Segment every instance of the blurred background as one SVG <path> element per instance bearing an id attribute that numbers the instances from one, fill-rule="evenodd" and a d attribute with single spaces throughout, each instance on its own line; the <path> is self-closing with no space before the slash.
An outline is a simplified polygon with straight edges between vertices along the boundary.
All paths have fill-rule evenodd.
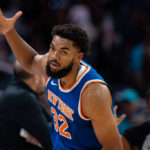
<path id="1" fill-rule="evenodd" d="M 30 1 L 24 0 L 0 0 L 0 7 L 6 17 L 12 17 L 18 10 L 22 10 L 23 14 L 16 24 L 16 28 L 18 32 L 23 38 L 26 41 L 41 54 L 48 52 L 49 46 L 51 39 L 51 30 L 55 25 L 59 24 L 72 23 L 77 25 L 86 30 L 91 42 L 92 47 L 91 50 L 91 54 L 84 59 L 96 69 L 104 78 L 111 87 L 114 101 L 118 106 L 118 114 L 126 113 L 127 117 L 122 123 L 119 128 L 121 133 L 127 128 L 133 125 L 141 123 L 150 117 L 146 112 L 146 104 L 145 95 L 150 86 L 150 8 L 150 1 L 148 0 L 94 0 L 34 0 Z M 13 70 L 13 65 L 15 58 L 3 36 L 0 36 L 0 93 L 2 93 L 9 83 L 11 79 Z"/>

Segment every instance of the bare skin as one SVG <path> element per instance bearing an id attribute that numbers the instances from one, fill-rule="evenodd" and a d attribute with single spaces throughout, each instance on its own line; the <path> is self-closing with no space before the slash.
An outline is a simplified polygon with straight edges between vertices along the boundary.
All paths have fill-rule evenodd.
<path id="1" fill-rule="evenodd" d="M 116 123 L 118 127 L 120 123 L 125 119 L 126 115 L 124 114 L 122 114 L 118 119 L 117 115 L 117 111 L 118 107 L 116 104 L 114 107 L 114 118 L 116 122 Z"/>
<path id="2" fill-rule="evenodd" d="M 117 125 L 118 127 L 120 123 L 125 119 L 126 115 L 125 114 L 121 115 L 118 119 L 117 114 L 117 108 L 118 108 L 116 104 L 114 107 L 114 118 Z M 121 137 L 121 138 L 123 146 L 123 150 L 131 150 L 131 147 L 128 141 L 122 136 Z"/>
<path id="3" fill-rule="evenodd" d="M 53 37 L 50 48 L 49 53 L 45 55 L 38 55 L 36 51 L 25 42 L 17 33 L 14 28 L 14 24 L 19 17 L 23 14 L 19 11 L 13 18 L 7 19 L 3 17 L 0 11 L 0 34 L 3 34 L 9 44 L 17 59 L 26 70 L 33 74 L 38 74 L 42 75 L 46 77 L 45 67 L 47 60 L 56 60 L 60 65 L 52 64 L 48 64 L 55 70 L 59 70 L 63 68 L 69 64 L 69 63 L 73 62 L 73 66 L 71 72 L 64 77 L 60 79 L 63 88 L 67 88 L 71 86 L 75 82 L 78 72 L 80 68 L 80 61 L 83 57 L 83 53 L 79 51 L 78 48 L 73 46 L 73 41 L 59 37 L 57 35 Z M 82 96 L 81 107 L 82 113 L 92 121 L 93 129 L 94 127 L 95 134 L 98 140 L 103 146 L 102 150 L 123 150 L 120 136 L 118 131 L 117 126 L 111 111 L 111 106 L 112 100 L 111 95 L 107 86 L 100 83 L 93 83 L 88 86 L 84 91 Z"/>
<path id="4" fill-rule="evenodd" d="M 113 117 L 111 110 L 112 99 L 110 93 L 110 92 L 106 85 L 105 85 L 98 83 L 94 83 L 90 85 L 89 85 L 82 95 L 82 110 L 84 115 L 91 119 L 95 133 L 98 139 L 101 143 L 103 145 L 103 149 L 101 150 L 110 150 L 122 149 L 122 146 L 120 136 L 118 130 L 116 126 L 116 123 Z"/>
<path id="5" fill-rule="evenodd" d="M 123 150 L 131 150 L 131 147 L 128 141 L 122 136 L 121 137 L 123 145 Z"/>

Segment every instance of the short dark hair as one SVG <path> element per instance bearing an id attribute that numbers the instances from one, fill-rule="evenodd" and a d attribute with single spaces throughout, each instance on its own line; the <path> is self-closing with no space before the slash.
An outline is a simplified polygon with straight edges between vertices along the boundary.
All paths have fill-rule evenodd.
<path id="1" fill-rule="evenodd" d="M 14 67 L 14 71 L 13 69 L 14 73 L 14 76 L 23 80 L 31 78 L 33 75 L 25 71 L 18 62 L 15 62 Z"/>
<path id="2" fill-rule="evenodd" d="M 146 94 L 146 102 L 148 103 L 150 100 L 150 90 L 149 88 Z"/>
<path id="3" fill-rule="evenodd" d="M 89 39 L 85 31 L 77 26 L 72 24 L 65 24 L 63 25 L 58 25 L 53 28 L 52 31 L 51 36 L 52 34 L 52 38 L 56 35 L 61 36 L 59 37 L 65 38 L 74 42 L 74 46 L 78 47 L 80 50 L 81 53 L 82 51 L 84 55 L 88 54 L 90 50 L 90 44 Z"/>

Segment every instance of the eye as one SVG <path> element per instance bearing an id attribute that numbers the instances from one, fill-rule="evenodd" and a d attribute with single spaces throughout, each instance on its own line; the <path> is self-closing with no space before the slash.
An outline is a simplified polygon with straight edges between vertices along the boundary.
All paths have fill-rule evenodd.
<path id="1" fill-rule="evenodd" d="M 62 56 L 63 55 L 67 55 L 67 52 L 65 51 L 61 51 Z"/>
<path id="2" fill-rule="evenodd" d="M 56 49 L 51 45 L 50 46 L 50 50 L 53 51 Z"/>

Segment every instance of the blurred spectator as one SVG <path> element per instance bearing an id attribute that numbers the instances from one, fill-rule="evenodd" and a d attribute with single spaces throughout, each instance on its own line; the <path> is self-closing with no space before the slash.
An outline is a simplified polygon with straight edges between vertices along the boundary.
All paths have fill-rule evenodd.
<path id="1" fill-rule="evenodd" d="M 143 97 L 145 89 L 149 88 L 150 84 L 150 68 L 149 70 L 150 62 L 150 34 L 148 33 L 145 37 L 144 41 L 141 43 L 137 45 L 132 48 L 129 57 L 129 62 L 130 74 L 130 78 L 132 86 L 138 90 Z"/>
<path id="2" fill-rule="evenodd" d="M 127 128 L 131 127 L 134 123 L 134 118 L 136 113 L 138 109 L 137 105 L 139 97 L 139 96 L 136 90 L 132 89 L 128 88 L 130 89 L 126 88 L 128 89 L 123 89 L 121 92 L 117 93 L 116 98 L 118 106 L 119 113 L 118 114 L 120 117 L 122 114 L 126 114 L 126 118 L 122 121 L 118 127 L 121 135 Z"/>
<path id="3" fill-rule="evenodd" d="M 49 133 L 50 131 L 50 127 L 49 120 L 50 122 L 50 117 L 46 110 L 40 104 L 37 96 L 42 94 L 45 93 L 44 78 L 41 77 L 36 75 L 32 75 L 24 71 L 19 64 L 20 63 L 16 63 L 15 66 L 14 73 L 14 77 L 11 83 L 10 84 L 2 94 L 0 98 L 0 149 L 5 150 L 9 149 L 14 150 L 38 150 L 42 149 L 49 150 L 51 145 L 50 142 L 50 137 Z"/>
<path id="4" fill-rule="evenodd" d="M 7 88 L 6 87 L 9 83 L 11 79 L 13 70 L 12 60 L 11 59 L 11 55 L 10 51 L 9 51 L 5 41 L 4 38 L 0 37 L 0 84 L 1 82 L 0 86 L 0 90 L 1 89 Z"/>
<path id="5" fill-rule="evenodd" d="M 69 23 L 70 21 L 71 23 L 75 24 L 81 28 L 85 30 L 89 37 L 92 44 L 95 41 L 98 35 L 98 32 L 92 21 L 91 17 L 91 13 L 88 7 L 84 4 L 77 4 L 72 7 L 71 8 L 68 14 Z"/>
<path id="6" fill-rule="evenodd" d="M 128 129 L 123 133 L 122 137 L 123 145 L 123 149 L 126 150 L 132 150 L 130 149 L 137 150 L 148 150 L 150 146 L 150 121 L 145 121 L 145 122 L 136 126 L 134 126 Z M 147 110 L 149 114 L 150 111 L 150 92 L 149 90 L 146 97 L 147 105 Z"/>

